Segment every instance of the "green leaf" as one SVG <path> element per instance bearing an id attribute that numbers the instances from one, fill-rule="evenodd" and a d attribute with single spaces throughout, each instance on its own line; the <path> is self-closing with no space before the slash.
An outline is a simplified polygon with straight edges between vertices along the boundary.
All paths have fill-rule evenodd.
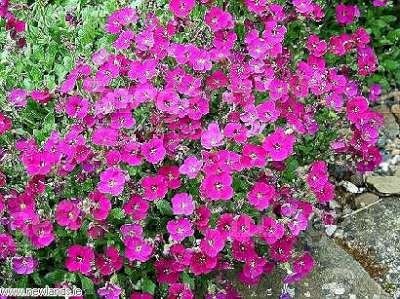
<path id="1" fill-rule="evenodd" d="M 125 214 L 121 208 L 114 208 L 111 210 L 110 217 L 114 219 L 121 220 L 125 218 Z"/>
<path id="2" fill-rule="evenodd" d="M 162 215 L 170 216 L 173 215 L 172 210 L 170 203 L 166 200 L 160 200 L 155 203 L 157 208 Z"/>
<path id="3" fill-rule="evenodd" d="M 94 284 L 92 280 L 89 278 L 83 275 L 79 274 L 80 279 L 83 292 L 86 295 L 84 296 L 91 295 L 95 294 Z"/>
<path id="4" fill-rule="evenodd" d="M 154 282 L 148 278 L 143 278 L 141 284 L 141 290 L 144 292 L 151 293 L 149 294 L 154 294 L 156 286 Z"/>

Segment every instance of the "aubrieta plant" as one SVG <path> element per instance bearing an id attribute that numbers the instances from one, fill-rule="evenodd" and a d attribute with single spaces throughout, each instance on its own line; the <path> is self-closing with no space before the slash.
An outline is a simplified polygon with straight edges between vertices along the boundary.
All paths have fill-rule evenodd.
<path id="1" fill-rule="evenodd" d="M 1 216 L 0 255 L 3 286 L 31 286 L 82 287 L 86 298 L 241 298 L 233 283 L 227 282 L 223 273 L 236 269 L 239 282 L 252 286 L 279 268 L 285 271 L 284 284 L 298 283 L 311 272 L 315 264 L 312 255 L 298 244 L 299 237 L 309 226 L 314 215 L 330 222 L 329 203 L 335 196 L 335 187 L 328 174 L 328 162 L 343 158 L 359 172 L 371 171 L 381 162 L 381 156 L 376 146 L 383 117 L 369 107 L 369 101 L 376 101 L 381 91 L 378 85 L 372 86 L 370 94 L 360 84 L 379 67 L 367 30 L 356 25 L 360 12 L 358 6 L 346 3 L 321 5 L 311 0 L 274 1 L 261 0 L 221 1 L 170 0 L 161 18 L 126 6 L 108 16 L 103 30 L 114 38 L 109 47 L 96 50 L 90 61 L 79 60 L 57 89 L 26 90 L 18 87 L 8 93 L 9 112 L 0 114 L 0 132 L 8 147 L 1 152 L 3 162 L 10 158 L 14 169 L 23 164 L 25 177 L 1 174 L 0 212 Z M 327 36 L 320 29 L 326 14 L 335 15 L 338 34 Z M 42 130 L 27 131 L 26 123 L 32 110 L 46 112 L 33 121 L 42 123 Z M 187 33 L 193 24 L 199 25 L 196 34 L 210 35 L 210 42 Z M 370 5 L 383 6 L 387 1 L 374 0 Z"/>

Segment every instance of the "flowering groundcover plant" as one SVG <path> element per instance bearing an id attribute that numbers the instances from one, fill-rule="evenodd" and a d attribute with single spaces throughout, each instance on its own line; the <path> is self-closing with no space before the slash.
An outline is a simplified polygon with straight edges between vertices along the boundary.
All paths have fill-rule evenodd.
<path id="1" fill-rule="evenodd" d="M 169 0 L 162 18 L 127 6 L 109 14 L 103 30 L 113 38 L 107 47 L 96 50 L 89 60 L 79 59 L 58 87 L 28 90 L 16 87 L 6 95 L 10 109 L 0 115 L 0 132 L 3 143 L 2 160 L 23 166 L 25 176 L 21 177 L 5 171 L 1 175 L 0 211 L 1 215 L 0 256 L 5 286 L 78 286 L 83 288 L 86 297 L 125 298 L 241 298 L 232 284 L 216 274 L 238 268 L 238 280 L 245 285 L 254 285 L 280 267 L 286 271 L 285 284 L 298 283 L 312 271 L 315 263 L 310 253 L 296 243 L 316 215 L 328 225 L 333 217 L 328 203 L 335 198 L 334 184 L 330 181 L 327 161 L 346 158 L 358 172 L 372 171 L 382 160 L 376 145 L 383 118 L 368 105 L 379 97 L 381 87 L 373 84 L 368 95 L 361 84 L 378 69 L 378 60 L 371 43 L 370 33 L 355 24 L 361 15 L 358 5 L 340 3 L 333 7 L 308 0 L 278 1 L 274 2 L 246 0 L 233 5 L 230 1 Z M 320 29 L 328 14 L 333 14 L 340 32 L 326 37 Z M 187 32 L 186 25 L 197 20 L 200 31 L 210 36 L 209 42 L 199 41 Z M 29 131 L 24 124 L 30 121 L 43 122 L 42 129 Z M 30 111 L 38 111 L 38 119 L 29 119 Z M 385 6 L 387 1 L 373 1 L 373 6 Z"/>

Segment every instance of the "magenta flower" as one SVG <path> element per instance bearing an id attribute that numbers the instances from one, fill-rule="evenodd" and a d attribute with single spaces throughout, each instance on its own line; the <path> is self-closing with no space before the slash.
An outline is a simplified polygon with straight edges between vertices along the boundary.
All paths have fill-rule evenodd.
<path id="1" fill-rule="evenodd" d="M 266 262 L 265 258 L 254 255 L 250 259 L 246 260 L 243 268 L 242 272 L 244 276 L 250 279 L 255 279 L 259 277 L 264 273 L 264 269 L 266 265 L 267 262 Z"/>
<path id="2" fill-rule="evenodd" d="M 1 113 L 0 114 L 0 135 L 4 134 L 6 132 L 11 129 L 12 125 L 12 123 L 11 119 Z"/>
<path id="3" fill-rule="evenodd" d="M 359 17 L 360 17 L 360 13 L 359 9 L 357 5 L 350 5 L 340 4 L 336 6 L 336 19 L 339 24 L 344 25 L 348 25 L 352 23 Z"/>
<path id="4" fill-rule="evenodd" d="M 194 231 L 191 223 L 188 219 L 184 218 L 180 219 L 174 220 L 170 220 L 167 224 L 167 229 L 173 241 L 179 242 L 183 241 L 186 237 L 191 237 L 194 233 Z"/>
<path id="5" fill-rule="evenodd" d="M 117 285 L 109 283 L 106 283 L 106 286 L 103 287 L 98 289 L 97 293 L 99 294 L 101 298 L 110 299 L 119 299 L 122 292 L 122 289 Z"/>
<path id="6" fill-rule="evenodd" d="M 247 197 L 248 197 L 249 203 L 257 209 L 257 210 L 262 211 L 268 208 L 274 200 L 275 196 L 276 196 L 276 192 L 274 187 L 268 184 L 261 182 L 256 182 Z"/>
<path id="7" fill-rule="evenodd" d="M 131 45 L 135 37 L 135 33 L 133 31 L 129 30 L 124 30 L 119 34 L 118 38 L 114 41 L 113 45 L 116 50 L 123 50 L 128 49 Z"/>
<path id="8" fill-rule="evenodd" d="M 30 256 L 26 257 L 17 256 L 12 258 L 12 267 L 14 272 L 20 275 L 28 275 L 33 273 L 36 269 L 38 265 L 38 261 L 34 258 Z"/>
<path id="9" fill-rule="evenodd" d="M 95 220 L 102 221 L 100 220 L 105 220 L 108 216 L 111 210 L 112 206 L 111 202 L 105 195 L 101 193 L 96 190 L 88 195 L 91 202 L 91 214 Z"/>
<path id="10" fill-rule="evenodd" d="M 160 283 L 171 284 L 175 283 L 178 281 L 180 274 L 181 273 L 175 270 L 175 266 L 176 262 L 174 260 L 170 259 L 160 259 L 154 263 L 154 266 L 156 274 L 157 281 Z"/>
<path id="11" fill-rule="evenodd" d="M 58 203 L 58 204 L 56 208 L 56 219 L 57 223 L 61 226 L 63 226 L 71 230 L 78 230 L 80 227 L 82 223 L 82 215 L 81 217 L 82 212 L 80 208 L 78 207 L 78 203 L 74 201 L 68 200 L 63 200 Z"/>
<path id="12" fill-rule="evenodd" d="M 174 283 L 172 284 L 171 284 L 168 290 L 168 298 L 174 298 L 191 299 L 195 298 L 194 295 L 190 289 L 186 284 L 180 283 Z"/>
<path id="13" fill-rule="evenodd" d="M 198 276 L 200 275 L 209 273 L 216 267 L 217 263 L 217 257 L 211 257 L 200 251 L 193 254 L 191 259 L 190 266 L 190 270 L 194 275 Z"/>
<path id="14" fill-rule="evenodd" d="M 263 143 L 263 146 L 266 151 L 268 156 L 274 161 L 282 161 L 289 157 L 293 153 L 293 149 L 296 139 L 293 135 L 289 135 L 285 134 L 284 130 L 279 127 L 276 131 L 266 137 Z"/>
<path id="15" fill-rule="evenodd" d="M 98 190 L 102 193 L 106 193 L 115 196 L 121 195 L 124 189 L 125 184 L 127 180 L 125 174 L 120 168 L 116 167 L 112 167 L 107 169 L 100 174 L 100 181 L 97 186 Z"/>
<path id="16" fill-rule="evenodd" d="M 189 216 L 189 215 L 193 214 L 195 207 L 192 197 L 192 196 L 186 193 L 179 193 L 175 195 L 174 195 L 171 200 L 173 213 L 176 215 L 185 215 Z"/>
<path id="17" fill-rule="evenodd" d="M 241 242 L 245 242 L 250 240 L 257 232 L 257 227 L 255 224 L 253 219 L 249 216 L 245 214 L 243 214 L 233 221 L 232 226 L 232 237 L 233 239 Z"/>
<path id="18" fill-rule="evenodd" d="M 108 18 L 105 27 L 106 32 L 113 34 L 119 34 L 122 29 L 125 26 L 136 23 L 138 19 L 137 15 L 136 10 L 130 7 L 125 7 L 112 13 Z"/>
<path id="19" fill-rule="evenodd" d="M 287 283 L 291 284 L 297 282 L 301 280 L 309 274 L 313 269 L 315 265 L 315 261 L 314 260 L 309 252 L 305 252 L 303 255 L 296 259 L 293 263 L 293 274 L 289 275 L 288 276 L 284 278 L 284 282 Z"/>
<path id="20" fill-rule="evenodd" d="M 220 146 L 224 144 L 224 140 L 223 142 L 224 137 L 219 127 L 218 123 L 214 122 L 209 124 L 207 130 L 203 131 L 202 135 L 201 136 L 201 144 L 204 148 L 209 149 Z"/>
<path id="21" fill-rule="evenodd" d="M 273 218 L 269 217 L 263 217 L 259 229 L 259 233 L 260 235 L 268 245 L 272 245 L 273 244 L 283 237 L 285 232 L 284 225 L 277 221 Z"/>
<path id="22" fill-rule="evenodd" d="M 295 238 L 289 236 L 285 236 L 270 246 L 269 254 L 272 259 L 278 262 L 284 263 L 289 261 L 292 255 L 293 249 L 295 242 Z"/>
<path id="23" fill-rule="evenodd" d="M 141 145 L 141 152 L 145 159 L 147 161 L 152 164 L 156 164 L 164 160 L 166 154 L 166 150 L 164 147 L 163 140 L 159 138 L 154 138 Z"/>
<path id="24" fill-rule="evenodd" d="M 78 96 L 73 96 L 69 97 L 65 105 L 65 109 L 68 116 L 72 118 L 83 119 L 88 113 L 90 105 L 88 100 L 80 97 Z"/>
<path id="25" fill-rule="evenodd" d="M 182 184 L 180 177 L 179 169 L 177 166 L 173 165 L 165 165 L 159 169 L 158 174 L 164 177 L 167 183 L 169 189 L 175 190 L 176 189 L 180 188 Z"/>
<path id="26" fill-rule="evenodd" d="M 65 261 L 65 265 L 69 272 L 79 272 L 83 274 L 87 274 L 90 272 L 95 259 L 95 255 L 93 249 L 87 246 L 77 245 L 71 245 L 67 250 L 66 255 L 67 257 Z"/>
<path id="27" fill-rule="evenodd" d="M 22 89 L 18 88 L 16 89 L 14 89 L 9 93 L 7 98 L 8 100 L 13 106 L 18 107 L 25 107 L 27 103 L 27 97 L 28 95 L 26 91 Z"/>
<path id="28" fill-rule="evenodd" d="M 244 262 L 247 260 L 252 258 L 252 257 L 257 255 L 255 248 L 255 246 L 252 240 L 244 241 L 240 241 L 234 240 L 232 243 L 232 256 L 235 260 L 239 261 Z"/>
<path id="29" fill-rule="evenodd" d="M 266 158 L 267 154 L 265 150 L 262 146 L 251 144 L 246 144 L 243 146 L 242 153 L 241 162 L 243 167 L 248 168 L 253 168 L 257 167 L 260 168 L 264 167 L 266 164 Z"/>
<path id="30" fill-rule="evenodd" d="M 223 249 L 225 245 L 225 240 L 219 230 L 215 229 L 209 229 L 205 231 L 204 236 L 200 243 L 200 247 L 201 251 L 207 255 L 207 256 L 216 257 Z"/>
<path id="31" fill-rule="evenodd" d="M 186 18 L 190 13 L 194 7 L 196 3 L 195 4 L 195 0 L 170 0 L 169 3 L 169 10 L 173 13 L 175 17 L 182 18 Z"/>
<path id="32" fill-rule="evenodd" d="M 115 146 L 118 140 L 119 136 L 119 134 L 117 130 L 111 128 L 107 128 L 103 127 L 104 128 L 99 128 L 95 129 L 92 135 L 92 141 L 95 145 L 104 146 Z"/>
<path id="33" fill-rule="evenodd" d="M 226 29 L 232 29 L 234 25 L 234 24 L 232 16 L 229 12 L 225 11 L 219 7 L 214 6 L 206 13 L 205 18 L 205 22 L 211 29 L 211 30 L 215 32 Z"/>
<path id="34" fill-rule="evenodd" d="M 183 163 L 179 168 L 179 172 L 182 174 L 186 175 L 191 179 L 192 179 L 196 178 L 201 169 L 203 165 L 203 161 L 202 160 L 198 160 L 195 156 L 190 156 L 186 158 Z"/>
<path id="35" fill-rule="evenodd" d="M 144 199 L 151 201 L 159 200 L 164 198 L 168 191 L 168 185 L 166 180 L 163 176 L 159 175 L 155 175 L 157 176 L 150 176 L 144 177 L 141 181 L 141 185 L 144 190 Z"/>
<path id="36" fill-rule="evenodd" d="M 123 207 L 124 212 L 132 217 L 132 219 L 139 221 L 145 219 L 147 216 L 148 211 L 149 207 L 149 203 L 141 197 L 137 195 L 133 195 L 129 200 L 129 201 L 124 204 Z"/>
<path id="37" fill-rule="evenodd" d="M 112 246 L 108 246 L 104 251 L 104 254 L 96 256 L 96 267 L 102 275 L 106 276 L 116 272 L 120 270 L 122 268 L 123 264 L 123 259 L 118 250 L 118 249 Z"/>
<path id="38" fill-rule="evenodd" d="M 28 231 L 28 237 L 30 241 L 35 248 L 40 249 L 48 246 L 53 242 L 55 238 L 53 230 L 53 226 L 51 222 L 46 220 L 42 222 L 33 224 L 30 225 Z"/>
<path id="39" fill-rule="evenodd" d="M 207 198 L 214 201 L 223 200 L 225 201 L 230 199 L 233 197 L 234 191 L 231 185 L 232 183 L 232 178 L 228 173 L 223 173 L 219 175 L 209 175 L 204 178 L 200 188 L 202 194 Z"/>
<path id="40" fill-rule="evenodd" d="M 310 188 L 315 191 L 321 190 L 323 187 L 328 181 L 328 170 L 326 162 L 322 161 L 314 161 L 311 166 L 309 173 L 307 177 L 307 183 Z"/>
<path id="41" fill-rule="evenodd" d="M 146 241 L 142 239 L 138 238 L 129 238 L 127 242 L 125 242 L 125 254 L 126 258 L 130 261 L 137 261 L 144 262 L 148 261 L 151 257 L 153 251 L 153 247 Z"/>
<path id="42" fill-rule="evenodd" d="M 2 245 L 0 248 L 0 259 L 5 259 L 9 256 L 11 256 L 15 254 L 16 250 L 16 245 L 11 235 L 5 233 L 1 233 L 0 236 L 0 241 Z"/>

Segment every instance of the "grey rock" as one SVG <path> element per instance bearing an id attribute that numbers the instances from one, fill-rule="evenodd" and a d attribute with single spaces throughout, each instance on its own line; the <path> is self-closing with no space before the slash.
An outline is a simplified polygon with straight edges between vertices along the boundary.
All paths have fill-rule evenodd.
<path id="1" fill-rule="evenodd" d="M 400 177 L 398 176 L 368 176 L 366 180 L 368 184 L 372 185 L 375 189 L 381 193 L 386 194 L 400 194 Z"/>
<path id="2" fill-rule="evenodd" d="M 393 114 L 394 114 L 400 124 L 400 104 L 394 104 L 393 106 L 392 104 L 391 110 Z"/>
<path id="3" fill-rule="evenodd" d="M 384 118 L 384 125 L 382 130 L 385 137 L 389 138 L 390 139 L 395 139 L 400 133 L 400 128 L 398 123 L 397 122 L 395 117 L 388 106 L 384 105 L 382 105 L 375 107 L 374 110 L 383 114 Z"/>
<path id="4" fill-rule="evenodd" d="M 363 193 L 355 198 L 354 200 L 354 204 L 356 208 L 361 208 L 371 204 L 379 200 L 379 198 L 376 194 L 370 193 Z"/>
<path id="5" fill-rule="evenodd" d="M 371 207 L 359 213 L 345 219 L 341 225 L 344 231 L 344 241 L 350 246 L 354 248 L 362 248 L 369 251 L 372 255 L 375 263 L 385 269 L 381 276 L 381 283 L 386 290 L 394 294 L 400 294 L 400 206 L 399 202 L 400 198 L 386 198 L 378 204 Z"/>
<path id="6" fill-rule="evenodd" d="M 391 298 L 369 275 L 361 266 L 357 261 L 344 250 L 333 240 L 315 233 L 309 233 L 305 241 L 314 257 L 316 261 L 316 267 L 309 277 L 298 284 L 294 286 L 294 299 L 310 298 L 314 299 L 337 298 L 380 298 L 382 299 Z M 249 288 L 238 283 L 237 287 L 243 298 L 278 298 L 281 293 L 283 272 L 280 270 L 263 279 L 258 286 Z"/>

